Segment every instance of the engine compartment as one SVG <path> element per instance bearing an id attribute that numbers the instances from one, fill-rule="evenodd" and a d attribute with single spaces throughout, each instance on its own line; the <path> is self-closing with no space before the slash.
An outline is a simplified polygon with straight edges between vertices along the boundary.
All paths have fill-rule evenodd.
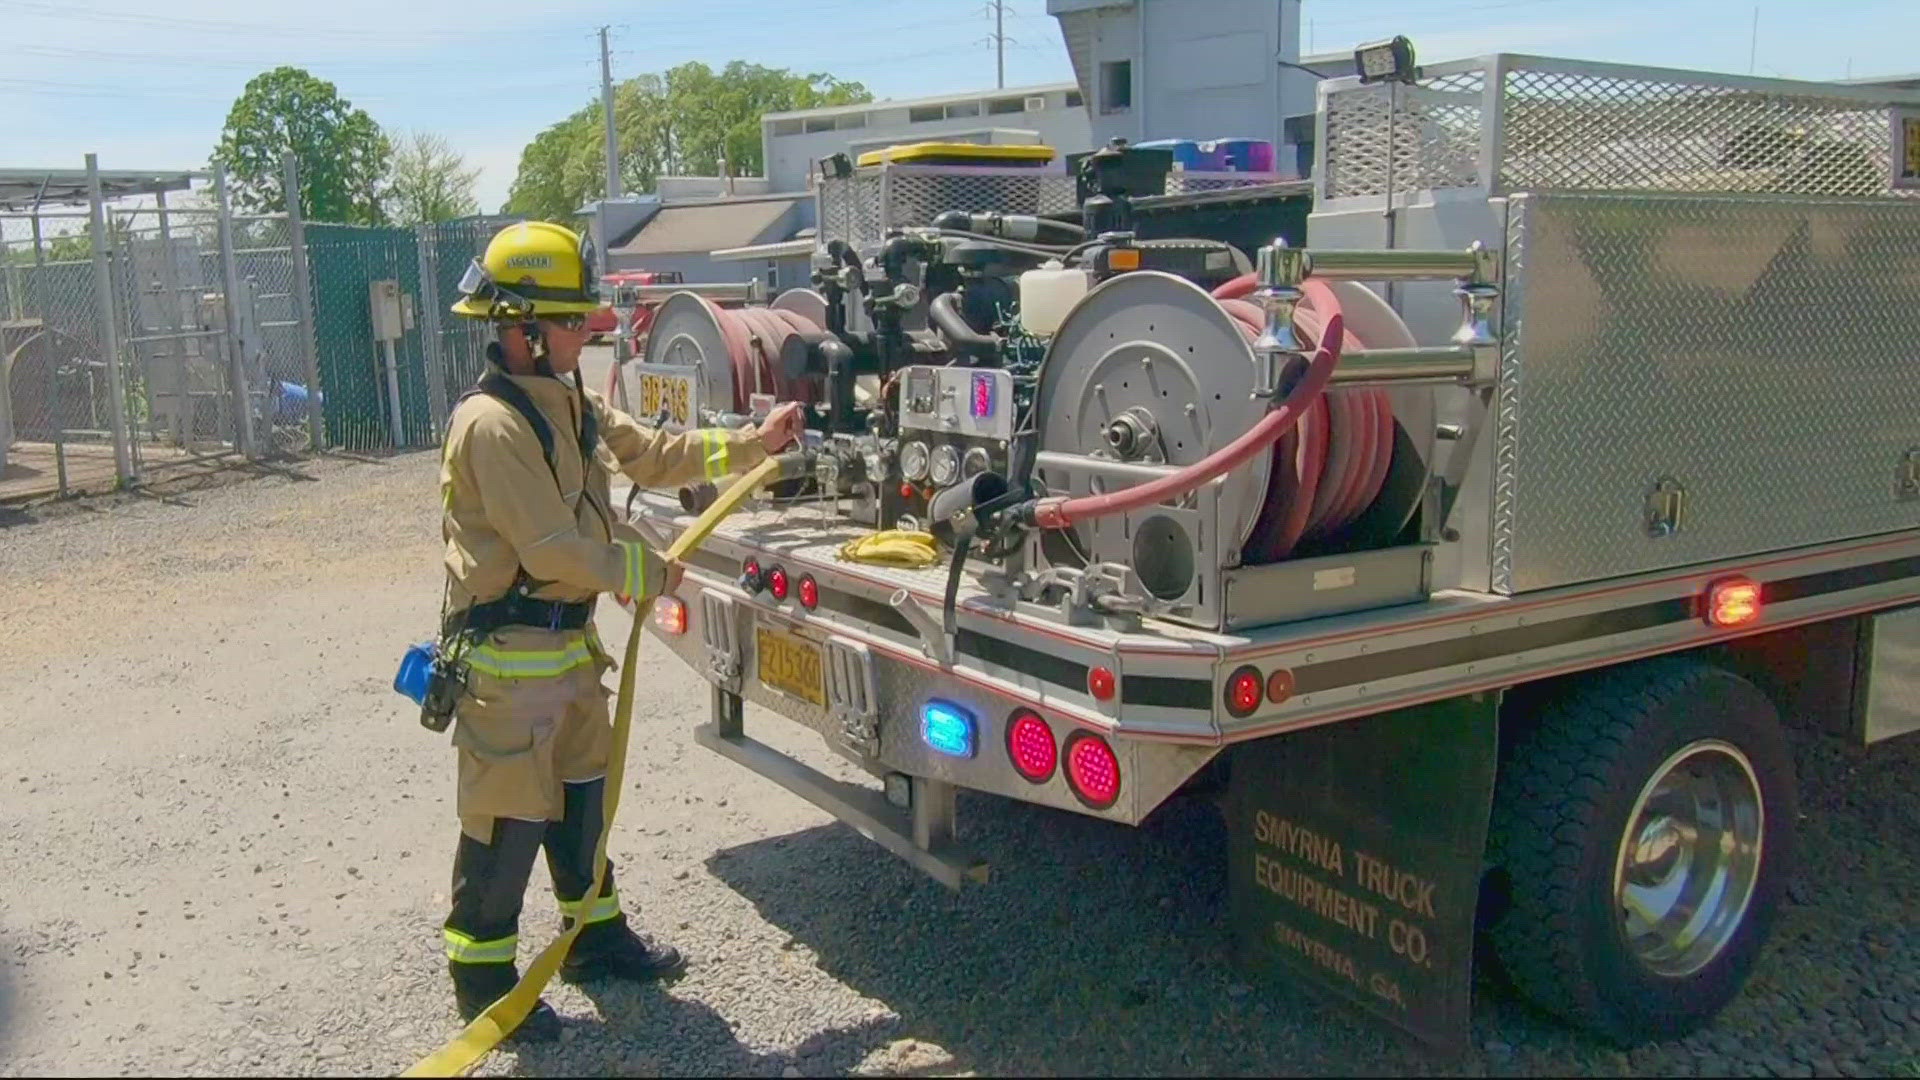
<path id="1" fill-rule="evenodd" d="M 1073 622 L 1135 623 L 1149 617 L 1217 630 L 1423 599 L 1446 494 L 1435 472 L 1435 394 L 1463 387 L 1492 364 L 1487 314 L 1497 290 L 1497 264 L 1489 253 L 1311 252 L 1302 245 L 1308 194 L 1297 184 L 1167 196 L 1164 153 L 1115 143 L 1077 162 L 1074 210 L 1012 214 L 997 206 L 953 205 L 863 243 L 824 235 L 816 248 L 809 288 L 789 290 L 762 307 L 689 287 L 659 305 L 641 362 L 641 419 L 671 424 L 738 426 L 785 400 L 809 406 L 805 469 L 771 490 L 770 501 L 878 529 L 930 532 L 948 565 L 948 607 L 964 573 L 1010 601 Z M 1453 343 L 1424 349 L 1365 279 L 1457 278 L 1464 317 Z M 954 196 L 994 192 L 975 171 L 954 166 Z M 681 492 L 682 508 L 698 512 L 715 492 L 705 484 Z M 1296 236 L 1268 231 L 1293 210 Z"/>

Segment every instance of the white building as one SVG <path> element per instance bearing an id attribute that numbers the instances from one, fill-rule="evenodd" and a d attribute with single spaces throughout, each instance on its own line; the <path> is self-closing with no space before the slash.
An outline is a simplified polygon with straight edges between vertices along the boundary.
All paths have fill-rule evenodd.
<path id="1" fill-rule="evenodd" d="M 761 119 L 765 176 L 776 191 L 806 190 L 819 159 L 842 151 L 852 156 L 893 145 L 931 141 L 1046 145 L 1055 148 L 1061 158 L 1091 150 L 1094 144 L 1080 86 L 1072 83 L 1040 85 L 769 114 Z"/>
<path id="2" fill-rule="evenodd" d="M 1278 164 L 1284 170 L 1294 162 L 1287 146 L 1287 118 L 1314 111 L 1316 77 L 1287 65 L 1300 63 L 1300 0 L 1047 0 L 1047 11 L 1057 19 L 1090 115 L 1093 140 L 1100 145 L 1117 136 L 1130 140 L 1251 138 L 1272 141 L 1279 147 Z"/>

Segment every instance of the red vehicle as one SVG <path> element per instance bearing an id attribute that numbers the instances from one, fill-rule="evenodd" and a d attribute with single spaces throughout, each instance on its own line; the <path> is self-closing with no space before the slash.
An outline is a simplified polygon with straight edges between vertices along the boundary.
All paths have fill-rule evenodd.
<path id="1" fill-rule="evenodd" d="M 684 278 L 679 271 L 628 271 L 607 274 L 603 278 L 603 295 L 608 298 L 608 304 L 588 316 L 587 327 L 596 343 L 605 335 L 615 332 L 619 326 L 614 304 L 620 301 L 620 286 L 628 285 L 679 284 Z M 636 314 L 636 331 L 643 329 L 647 315 Z M 620 302 L 620 306 L 629 308 L 637 306 L 629 302 Z"/>

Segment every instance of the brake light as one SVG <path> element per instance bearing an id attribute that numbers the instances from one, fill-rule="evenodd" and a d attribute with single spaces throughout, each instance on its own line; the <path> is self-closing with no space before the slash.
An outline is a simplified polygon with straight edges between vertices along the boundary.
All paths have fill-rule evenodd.
<path id="1" fill-rule="evenodd" d="M 1761 585 L 1743 578 L 1734 578 L 1713 583 L 1708 590 L 1706 606 L 1706 619 L 1710 625 L 1720 628 L 1730 628 L 1752 623 L 1760 617 L 1763 605 Z"/>
<path id="2" fill-rule="evenodd" d="M 1116 755 L 1104 739 L 1089 732 L 1081 731 L 1069 736 L 1066 745 L 1066 770 L 1070 786 L 1083 803 L 1094 809 L 1105 809 L 1116 803 L 1120 788 L 1120 772 Z"/>
<path id="3" fill-rule="evenodd" d="M 1097 701 L 1106 702 L 1114 698 L 1117 686 L 1117 678 L 1112 670 L 1103 666 L 1097 666 L 1089 670 L 1087 682 L 1089 692 Z"/>
<path id="4" fill-rule="evenodd" d="M 935 751 L 952 757 L 969 758 L 974 756 L 974 719 L 965 709 L 947 702 L 930 701 L 923 708 L 922 735 L 927 745 Z"/>
<path id="5" fill-rule="evenodd" d="M 1225 693 L 1225 704 L 1229 713 L 1236 718 L 1243 718 L 1252 714 L 1259 706 L 1265 695 L 1265 686 L 1259 671 L 1250 666 L 1237 669 L 1229 678 Z"/>
<path id="6" fill-rule="evenodd" d="M 687 606 L 678 597 L 662 596 L 656 599 L 653 612 L 653 617 L 656 627 L 666 633 L 676 636 L 684 634 L 688 625 Z"/>
<path id="7" fill-rule="evenodd" d="M 1052 778 L 1058 762 L 1058 750 L 1050 728 L 1043 719 L 1031 711 L 1022 710 L 1015 713 L 1010 721 L 1007 732 L 1007 750 L 1014 768 L 1023 778 L 1032 783 L 1042 783 Z"/>
<path id="8" fill-rule="evenodd" d="M 790 589 L 790 582 L 785 569 L 776 566 L 767 573 L 767 587 L 775 599 L 784 601 L 788 597 Z"/>
<path id="9" fill-rule="evenodd" d="M 758 592 L 764 585 L 764 579 L 761 566 L 757 559 L 749 558 L 744 562 L 740 582 L 742 589 L 749 593 Z"/>
<path id="10" fill-rule="evenodd" d="M 816 608 L 819 602 L 819 588 L 816 580 L 809 575 L 803 575 L 798 581 L 798 593 L 801 604 L 809 610 Z"/>

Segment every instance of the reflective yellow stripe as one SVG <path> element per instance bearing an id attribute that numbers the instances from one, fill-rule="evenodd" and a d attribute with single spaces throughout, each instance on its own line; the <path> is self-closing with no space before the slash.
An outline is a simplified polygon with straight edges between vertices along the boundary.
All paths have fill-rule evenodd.
<path id="1" fill-rule="evenodd" d="M 465 653 L 463 659 L 474 670 L 501 678 L 535 678 L 561 675 L 592 662 L 593 656 L 588 642 L 583 636 L 560 650 L 507 650 L 485 643 L 476 644 Z"/>
<path id="2" fill-rule="evenodd" d="M 643 599 L 645 595 L 645 548 L 639 543 L 623 541 L 621 545 L 625 548 L 626 563 L 624 595 L 633 600 Z"/>
<path id="3" fill-rule="evenodd" d="M 588 906 L 584 922 L 588 924 L 603 922 L 616 918 L 620 913 L 617 891 L 612 894 L 602 896 Z M 582 901 L 569 901 L 556 898 L 562 915 L 567 918 L 578 918 L 583 905 Z"/>
<path id="4" fill-rule="evenodd" d="M 463 933 L 446 927 L 442 932 L 446 945 L 446 955 L 451 960 L 464 963 L 510 963 L 515 960 L 517 949 L 517 934 L 488 941 L 478 941 Z"/>
<path id="5" fill-rule="evenodd" d="M 717 480 L 731 473 L 730 456 L 725 433 L 712 429 L 699 429 L 702 440 L 705 474 L 707 480 Z"/>

